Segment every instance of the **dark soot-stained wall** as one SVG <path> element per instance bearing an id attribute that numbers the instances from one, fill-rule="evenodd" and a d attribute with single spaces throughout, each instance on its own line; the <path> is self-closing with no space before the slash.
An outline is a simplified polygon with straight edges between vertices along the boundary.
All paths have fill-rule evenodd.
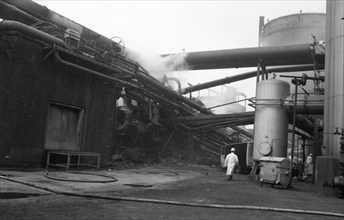
<path id="1" fill-rule="evenodd" d="M 78 150 L 101 153 L 103 165 L 109 156 L 111 147 L 113 118 L 115 108 L 116 92 L 113 84 L 83 71 L 69 67 L 54 61 L 53 56 L 49 56 L 46 60 L 40 61 L 46 54 L 41 44 L 32 41 L 18 35 L 8 35 L 0 43 L 0 84 L 1 102 L 0 111 L 1 115 L 0 160 L 0 166 L 41 166 L 45 164 L 47 149 L 59 148 L 58 143 L 66 142 L 64 146 L 68 148 L 68 143 L 73 143 L 79 145 L 71 147 Z M 49 122 L 56 120 L 47 130 Z M 51 132 L 47 136 L 46 131 Z"/>

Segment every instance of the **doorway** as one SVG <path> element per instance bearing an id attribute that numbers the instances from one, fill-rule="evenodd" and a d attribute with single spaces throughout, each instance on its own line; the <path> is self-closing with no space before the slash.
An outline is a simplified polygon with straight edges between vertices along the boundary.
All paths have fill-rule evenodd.
<path id="1" fill-rule="evenodd" d="M 61 104 L 53 103 L 49 103 L 49 109 L 47 123 L 46 133 L 45 138 L 45 144 L 44 148 L 47 150 L 55 150 L 76 151 L 80 151 L 84 113 L 84 109 Z"/>

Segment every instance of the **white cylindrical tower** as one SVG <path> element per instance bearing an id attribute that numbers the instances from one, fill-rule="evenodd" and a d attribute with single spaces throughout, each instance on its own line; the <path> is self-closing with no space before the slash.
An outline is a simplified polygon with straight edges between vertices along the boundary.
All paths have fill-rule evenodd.
<path id="1" fill-rule="evenodd" d="M 338 128 L 339 130 L 344 129 L 344 59 L 344 1 L 334 0 L 327 0 L 326 39 L 325 43 L 326 45 L 325 70 L 325 97 L 324 120 L 324 137 L 323 144 L 326 149 L 324 153 L 329 156 L 333 156 L 339 158 L 340 150 L 340 135 L 331 134 Z"/>
<path id="2" fill-rule="evenodd" d="M 253 158 L 256 162 L 262 157 L 266 156 L 279 157 L 286 157 L 287 155 L 288 120 L 288 114 L 286 110 L 283 106 L 283 100 L 290 94 L 290 87 L 288 83 L 284 81 L 275 79 L 260 81 L 257 85 L 256 104 L 255 117 Z"/>

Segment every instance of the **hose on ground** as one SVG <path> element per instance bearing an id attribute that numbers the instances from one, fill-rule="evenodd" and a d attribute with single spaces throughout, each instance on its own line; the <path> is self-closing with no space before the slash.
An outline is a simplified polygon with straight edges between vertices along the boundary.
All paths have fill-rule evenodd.
<path id="1" fill-rule="evenodd" d="M 108 175 L 102 174 L 98 174 L 86 172 L 82 172 L 70 171 L 68 173 L 78 174 L 91 175 L 103 177 L 110 179 L 108 180 L 86 180 L 70 179 L 60 178 L 51 176 L 48 171 L 45 171 L 44 175 L 43 176 L 49 179 L 60 181 L 77 182 L 94 183 L 107 183 L 119 181 L 116 178 Z"/>
<path id="2" fill-rule="evenodd" d="M 253 206 L 231 205 L 209 204 L 205 204 L 185 202 L 180 202 L 168 200 L 151 199 L 145 198 L 127 197 L 117 196 L 97 195 L 80 193 L 64 191 L 53 189 L 47 187 L 41 186 L 31 183 L 27 181 L 18 180 L 8 177 L 0 175 L 0 179 L 2 179 L 22 184 L 43 190 L 58 194 L 72 196 L 88 198 L 104 199 L 109 200 L 117 200 L 135 202 L 143 202 L 161 204 L 174 205 L 194 207 L 208 208 L 227 209 L 235 209 L 250 210 L 269 211 L 289 213 L 300 214 L 304 214 L 317 215 L 339 217 L 344 217 L 344 214 L 339 213 L 316 211 L 305 210 L 293 209 L 277 208 L 269 207 Z"/>

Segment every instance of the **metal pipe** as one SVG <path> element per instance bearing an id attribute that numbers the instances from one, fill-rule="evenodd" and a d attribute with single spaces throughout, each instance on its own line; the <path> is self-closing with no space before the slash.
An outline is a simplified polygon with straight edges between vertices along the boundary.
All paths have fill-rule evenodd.
<path id="1" fill-rule="evenodd" d="M 145 132 L 146 134 L 149 130 L 150 131 L 155 128 L 160 129 L 158 130 L 162 129 L 163 126 L 162 126 L 159 121 L 160 119 L 160 115 L 159 106 L 160 105 L 156 104 L 152 107 L 150 104 L 150 121 L 145 127 Z"/>
<path id="2" fill-rule="evenodd" d="M 160 93 L 162 93 L 170 98 L 174 98 L 178 100 L 203 113 L 207 114 L 211 114 L 211 111 L 210 111 L 194 102 L 191 100 L 187 99 L 181 95 L 178 94 L 174 91 L 166 87 L 162 84 L 157 81 L 153 78 L 152 78 L 141 71 L 137 71 L 135 74 L 137 78 L 140 82 L 145 84 L 146 86 L 150 86 L 157 89 Z M 74 64 L 64 60 L 60 57 L 57 51 L 55 51 L 54 54 L 57 61 L 64 64 L 96 75 L 113 81 L 118 82 L 124 85 L 136 88 L 138 89 L 139 87 L 135 85 L 122 80 L 117 79 L 113 77 L 108 76 L 99 72 Z"/>
<path id="3" fill-rule="evenodd" d="M 39 22 L 40 20 L 33 16 L 23 11 L 12 5 L 10 5 L 2 1 L 0 1 L 1 15 L 1 19 L 7 20 L 11 20 L 15 18 L 17 21 L 28 24 L 33 24 Z"/>
<path id="4" fill-rule="evenodd" d="M 0 30 L 3 31 L 16 31 L 28 36 L 32 38 L 40 40 L 50 44 L 57 45 L 64 48 L 68 48 L 68 46 L 60 39 L 48 34 L 31 27 L 22 23 L 16 21 L 8 20 L 4 20 L 0 22 Z"/>
<path id="5" fill-rule="evenodd" d="M 314 56 L 325 56 L 320 54 L 314 54 L 312 47 L 314 45 L 306 44 L 298 44 L 296 45 L 276 46 L 262 47 L 258 47 L 238 49 L 217 50 L 211 51 L 191 52 L 183 55 L 185 58 L 185 65 L 189 70 L 212 69 L 232 68 L 249 67 L 257 66 L 257 63 L 261 60 L 265 66 L 274 66 L 308 64 L 314 64 Z M 182 69 L 178 65 L 174 70 Z M 179 55 L 177 54 L 172 55 L 173 58 Z"/>
<path id="6" fill-rule="evenodd" d="M 292 126 L 293 124 L 292 133 L 292 140 L 291 157 L 291 165 L 290 165 L 292 168 L 292 165 L 294 157 L 295 141 L 295 136 L 296 120 L 296 105 L 297 101 L 298 87 L 300 85 L 300 81 L 299 80 L 295 80 L 295 94 L 294 98 L 293 115 L 292 119 L 293 121 Z M 292 179 L 291 181 L 290 179 L 290 185 L 291 183 Z"/>
<path id="7" fill-rule="evenodd" d="M 314 123 L 304 116 L 302 115 L 297 114 L 295 117 L 295 126 L 299 129 L 313 136 L 314 130 Z M 292 117 L 289 118 L 289 123 L 292 124 Z"/>
<path id="8" fill-rule="evenodd" d="M 51 23 L 59 27 L 63 31 L 68 28 L 69 28 L 80 33 L 82 38 L 91 39 L 94 44 L 98 50 L 103 51 L 109 51 L 113 44 L 118 44 L 106 37 L 80 24 L 51 10 L 45 6 L 43 6 L 33 1 L 29 0 L 24 1 L 20 0 L 1 0 L 8 4 L 13 6 L 25 13 L 39 20 Z M 9 20 L 19 20 L 18 17 L 13 14 L 8 14 L 7 12 Z M 22 22 L 28 25 L 32 25 L 32 19 L 21 19 Z"/>
<path id="9" fill-rule="evenodd" d="M 324 112 L 324 101 L 325 97 L 322 95 L 304 95 L 304 97 L 300 99 L 301 98 L 298 98 L 295 106 L 294 105 L 295 94 L 290 94 L 285 100 L 284 105 L 286 109 L 290 112 L 292 112 L 294 107 L 295 109 L 297 114 L 303 114 L 322 115 Z"/>
<path id="10" fill-rule="evenodd" d="M 152 79 L 148 76 L 138 71 L 136 74 L 137 79 L 142 83 L 148 86 L 150 86 L 156 88 L 158 92 L 171 98 L 177 99 L 178 100 L 201 112 L 202 113 L 207 114 L 211 114 L 211 111 L 210 111 L 194 102 L 194 101 L 188 99 L 179 94 L 160 83 L 155 80 Z"/>
<path id="11" fill-rule="evenodd" d="M 71 63 L 62 59 L 59 55 L 57 51 L 54 51 L 54 54 L 55 60 L 65 65 L 73 67 L 90 73 L 106 79 L 120 83 L 124 85 L 138 89 L 141 88 L 137 86 L 128 82 L 119 79 L 113 78 L 115 77 L 108 76 L 102 73 L 89 69 L 76 64 Z"/>
<path id="12" fill-rule="evenodd" d="M 295 107 L 295 109 L 297 114 L 305 114 L 318 115 L 322 115 L 324 112 L 324 103 L 313 103 L 315 104 L 300 103 L 299 100 Z M 292 104 L 284 104 L 284 105 L 289 112 L 292 112 L 292 110 L 294 107 Z"/>
<path id="13" fill-rule="evenodd" d="M 33 1 L 11 0 L 2 0 L 2 1 L 15 7 L 25 12 L 26 13 L 30 14 L 35 17 L 42 20 L 42 18 L 47 16 L 49 12 L 49 10 L 48 8 L 37 3 Z"/>
<path id="14" fill-rule="evenodd" d="M 182 89 L 182 94 L 186 94 L 192 92 L 217 86 L 229 83 L 231 83 L 250 78 L 258 76 L 257 75 L 257 71 L 252 71 L 228 77 L 204 83 L 192 86 L 185 88 Z M 304 71 L 313 70 L 314 66 L 313 64 L 308 64 L 310 65 L 299 65 L 289 66 L 279 67 L 269 68 L 265 70 L 270 73 L 277 72 L 293 72 Z M 320 69 L 324 69 L 324 65 L 321 65 L 317 67 Z"/>
<path id="15" fill-rule="evenodd" d="M 116 133 L 119 133 L 126 132 L 131 125 L 132 120 L 133 112 L 132 110 L 126 110 L 125 113 L 124 123 L 120 126 L 116 128 Z"/>
<path id="16" fill-rule="evenodd" d="M 166 82 L 171 81 L 171 80 L 176 82 L 178 86 L 178 92 L 180 95 L 181 91 L 181 84 L 180 80 L 175 77 L 168 77 L 165 75 L 164 74 L 163 81 Z"/>

